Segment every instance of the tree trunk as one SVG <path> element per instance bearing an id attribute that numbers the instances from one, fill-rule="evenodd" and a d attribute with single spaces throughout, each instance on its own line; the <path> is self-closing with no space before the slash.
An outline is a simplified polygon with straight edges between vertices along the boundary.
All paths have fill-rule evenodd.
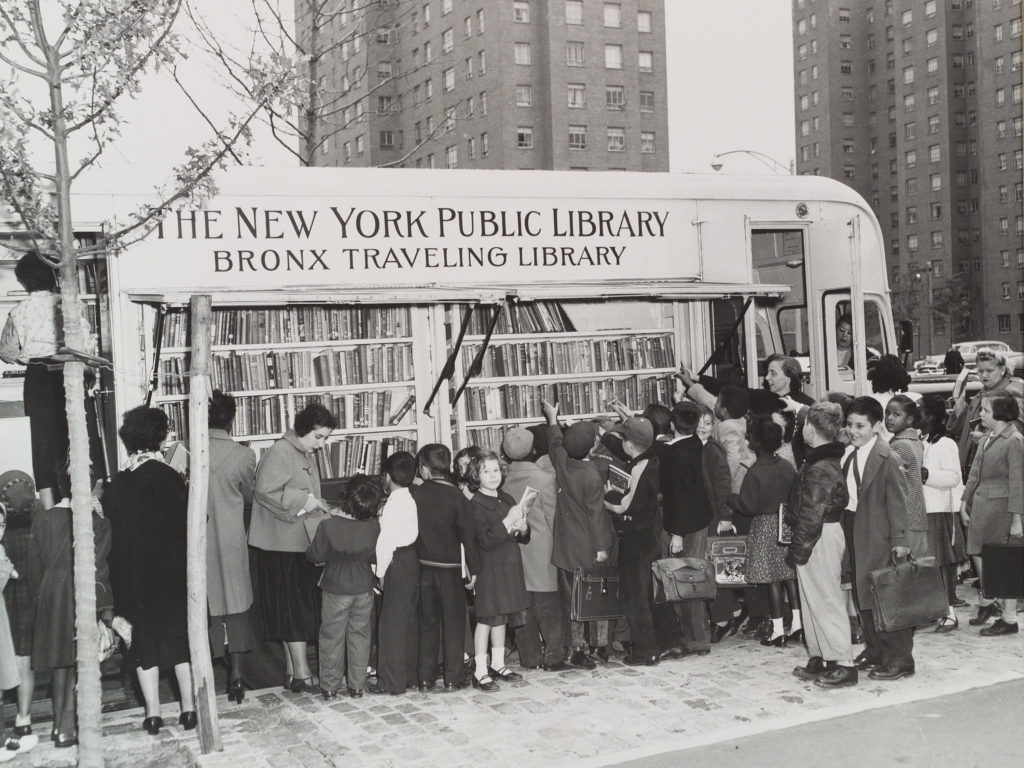
<path id="1" fill-rule="evenodd" d="M 89 440 L 84 402 L 84 364 L 74 361 L 64 365 L 65 405 L 69 432 L 70 472 L 72 497 L 75 618 L 78 681 L 77 686 L 77 706 L 79 741 L 79 766 L 104 766 L 101 727 L 101 695 L 95 586 L 96 582 L 95 550 L 92 517 Z M 53 127 L 56 173 L 54 193 L 58 219 L 59 281 L 65 345 L 71 349 L 86 350 L 86 333 L 82 326 L 71 208 L 71 175 L 68 161 L 67 132 L 60 79 L 55 76 L 51 82 L 50 101 L 55 118 Z M 53 73 L 59 73 L 60 65 L 56 50 L 48 49 L 47 67 Z"/>
<path id="2" fill-rule="evenodd" d="M 198 295 L 191 299 L 191 338 L 189 420 L 189 491 L 187 528 L 188 632 L 200 746 L 202 754 L 222 750 L 208 632 L 208 605 L 206 571 L 208 485 L 209 464 L 208 414 L 210 351 L 210 330 L 212 315 L 212 303 L 210 295 Z"/>

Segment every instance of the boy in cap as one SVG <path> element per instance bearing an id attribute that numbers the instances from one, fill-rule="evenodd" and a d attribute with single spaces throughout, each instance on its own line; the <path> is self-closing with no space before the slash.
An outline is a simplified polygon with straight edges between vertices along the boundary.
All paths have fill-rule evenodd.
<path id="1" fill-rule="evenodd" d="M 510 464 L 502 489 L 519 501 L 528 487 L 539 493 L 526 516 L 532 534 L 528 543 L 520 543 L 529 607 L 526 616 L 526 625 L 515 630 L 521 665 L 528 668 L 543 667 L 546 671 L 570 669 L 564 661 L 565 647 L 557 588 L 557 568 L 551 563 L 552 537 L 556 499 L 555 475 L 540 468 L 534 461 L 534 433 L 525 429 L 517 427 L 507 431 L 503 439 L 502 449 Z"/>
<path id="2" fill-rule="evenodd" d="M 619 537 L 619 570 L 623 593 L 624 612 L 630 628 L 632 647 L 631 653 L 623 659 L 626 665 L 655 665 L 659 660 L 650 605 L 651 585 L 651 562 L 658 556 L 657 519 L 660 463 L 653 449 L 654 431 L 651 421 L 643 417 L 630 417 L 612 431 L 621 437 L 623 451 L 628 458 L 627 469 L 631 476 L 629 489 L 618 502 L 604 498 L 604 507 L 612 513 L 614 525 Z"/>
<path id="3" fill-rule="evenodd" d="M 598 440 L 597 427 L 592 422 L 584 421 L 573 424 L 563 433 L 557 422 L 557 406 L 541 400 L 548 425 L 549 455 L 555 470 L 557 494 L 554 520 L 551 562 L 556 568 L 563 635 L 571 642 L 572 650 L 569 660 L 571 666 L 592 669 L 596 666 L 587 654 L 584 623 L 570 621 L 570 614 L 573 574 L 576 568 L 609 563 L 609 556 L 616 539 L 611 520 L 603 507 L 604 479 L 597 465 L 588 459 Z M 608 621 L 591 622 L 591 642 L 600 648 L 608 644 Z"/>

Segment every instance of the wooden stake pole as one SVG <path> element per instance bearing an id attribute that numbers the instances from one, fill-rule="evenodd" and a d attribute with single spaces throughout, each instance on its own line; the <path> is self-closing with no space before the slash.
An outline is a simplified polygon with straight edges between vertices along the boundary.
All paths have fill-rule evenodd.
<path id="1" fill-rule="evenodd" d="M 208 433 L 208 400 L 210 392 L 210 330 L 212 318 L 212 300 L 210 295 L 197 295 L 191 299 L 191 338 L 189 420 L 189 490 L 187 531 L 188 637 L 201 753 L 223 750 L 216 707 L 216 696 L 208 634 L 208 610 L 206 565 L 209 456 Z"/>

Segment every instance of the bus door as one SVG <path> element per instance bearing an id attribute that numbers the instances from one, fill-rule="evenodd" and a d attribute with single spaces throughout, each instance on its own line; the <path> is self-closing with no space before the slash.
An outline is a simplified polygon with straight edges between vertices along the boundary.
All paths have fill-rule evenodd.
<path id="1" fill-rule="evenodd" d="M 830 392 L 843 392 L 849 395 L 866 394 L 870 389 L 856 371 L 856 350 L 859 345 L 864 345 L 866 363 L 885 354 L 895 354 L 895 350 L 889 348 L 888 339 L 893 338 L 891 329 L 886 327 L 885 298 L 876 294 L 865 293 L 862 314 L 854 311 L 850 291 L 829 291 L 822 295 L 822 316 L 825 320 L 825 338 L 826 390 Z M 857 379 L 862 381 L 862 387 L 858 392 Z"/>

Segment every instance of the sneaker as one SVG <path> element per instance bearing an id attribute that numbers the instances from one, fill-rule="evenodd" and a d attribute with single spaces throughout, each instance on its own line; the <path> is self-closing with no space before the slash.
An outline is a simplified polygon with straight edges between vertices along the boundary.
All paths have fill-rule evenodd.
<path id="1" fill-rule="evenodd" d="M 979 635 L 989 637 L 1007 635 L 1018 633 L 1019 628 L 1017 623 L 1010 623 L 1005 621 L 1000 617 L 990 626 L 981 629 Z"/>

